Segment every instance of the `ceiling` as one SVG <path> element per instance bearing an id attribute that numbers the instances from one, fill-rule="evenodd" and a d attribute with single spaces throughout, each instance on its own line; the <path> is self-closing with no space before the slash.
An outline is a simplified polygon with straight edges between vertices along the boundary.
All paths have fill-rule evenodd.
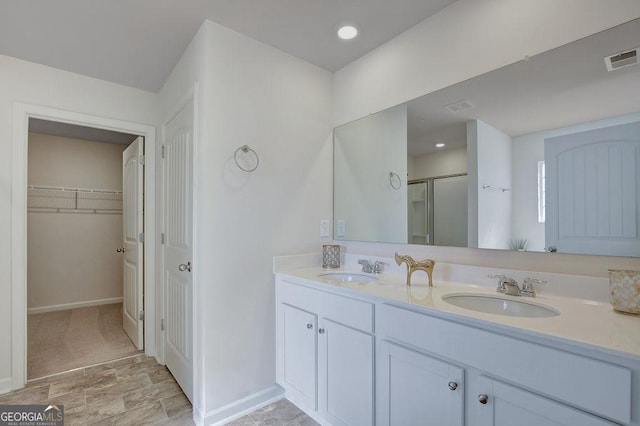
<path id="1" fill-rule="evenodd" d="M 118 132 L 95 128 L 71 124 L 31 118 L 29 120 L 29 132 L 39 133 L 61 137 L 79 139 L 89 141 L 124 145 L 128 145 L 135 140 L 138 136 Z"/>
<path id="2" fill-rule="evenodd" d="M 446 148 L 466 148 L 466 121 L 477 118 L 513 137 L 631 113 L 640 112 L 640 64 L 608 72 L 603 57 L 640 46 L 640 18 L 627 23 L 499 69 L 422 97 L 408 103 L 408 155 L 423 155 L 436 151 L 435 143 L 442 142 L 447 144 Z M 455 113 L 444 107 L 464 100 L 469 101 L 474 107 Z"/>
<path id="3" fill-rule="evenodd" d="M 451 4 L 456 0 L 192 0 L 186 2 L 173 0 L 1 0 L 0 5 L 0 54 L 153 92 L 159 90 L 204 20 L 209 19 L 330 71 L 335 71 Z M 359 28 L 361 34 L 352 41 L 341 41 L 335 35 L 338 27 L 348 22 Z"/>

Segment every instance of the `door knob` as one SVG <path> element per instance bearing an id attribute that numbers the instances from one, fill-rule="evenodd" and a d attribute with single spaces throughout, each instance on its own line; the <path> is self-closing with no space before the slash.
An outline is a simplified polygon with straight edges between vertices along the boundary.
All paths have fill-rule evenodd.
<path id="1" fill-rule="evenodd" d="M 319 335 L 320 334 L 324 334 L 325 333 L 325 329 L 321 328 L 318 330 Z"/>
<path id="2" fill-rule="evenodd" d="M 488 400 L 488 396 L 485 394 L 482 394 L 478 395 L 478 400 L 482 405 L 487 404 Z"/>
<path id="3" fill-rule="evenodd" d="M 120 253 L 124 253 L 125 252 L 125 248 L 123 247 L 116 249 L 116 252 Z"/>
<path id="4" fill-rule="evenodd" d="M 314 326 L 310 323 L 309 323 L 306 325 L 307 329 L 312 329 L 313 327 Z"/>
<path id="5" fill-rule="evenodd" d="M 190 261 L 185 264 L 180 264 L 178 267 L 179 271 L 183 272 L 186 271 L 191 272 L 191 265 Z"/>
<path id="6" fill-rule="evenodd" d="M 453 382 L 449 382 L 448 385 L 448 386 L 451 391 L 455 391 L 456 390 L 458 386 L 457 383 Z"/>

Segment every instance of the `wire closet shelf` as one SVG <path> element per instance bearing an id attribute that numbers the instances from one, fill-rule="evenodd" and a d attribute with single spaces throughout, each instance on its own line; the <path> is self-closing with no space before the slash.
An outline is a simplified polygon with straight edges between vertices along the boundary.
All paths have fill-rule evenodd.
<path id="1" fill-rule="evenodd" d="M 123 202 L 123 196 L 122 191 L 99 189 L 38 186 L 27 186 L 27 202 L 28 212 L 59 213 L 82 213 L 105 214 L 122 214 Z"/>

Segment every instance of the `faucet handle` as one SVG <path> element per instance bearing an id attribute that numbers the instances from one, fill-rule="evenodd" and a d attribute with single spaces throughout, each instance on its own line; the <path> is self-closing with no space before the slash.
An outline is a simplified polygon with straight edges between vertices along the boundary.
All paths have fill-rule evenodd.
<path id="1" fill-rule="evenodd" d="M 488 277 L 491 278 L 498 279 L 498 291 L 500 292 L 504 292 L 504 282 L 507 278 L 505 275 L 501 274 L 489 274 Z"/>
<path id="2" fill-rule="evenodd" d="M 373 273 L 376 274 L 382 273 L 384 268 L 385 263 L 380 261 L 375 261 L 373 268 Z"/>
<path id="3" fill-rule="evenodd" d="M 373 269 L 374 267 L 371 262 L 367 259 L 360 259 L 356 262 L 361 265 L 362 265 L 362 272 L 369 273 L 373 272 Z"/>
<path id="4" fill-rule="evenodd" d="M 523 282 L 522 293 L 522 295 L 531 297 L 535 297 L 536 292 L 535 291 L 533 283 L 540 284 L 545 284 L 548 282 L 547 281 L 539 279 L 529 278 L 525 278 Z"/>

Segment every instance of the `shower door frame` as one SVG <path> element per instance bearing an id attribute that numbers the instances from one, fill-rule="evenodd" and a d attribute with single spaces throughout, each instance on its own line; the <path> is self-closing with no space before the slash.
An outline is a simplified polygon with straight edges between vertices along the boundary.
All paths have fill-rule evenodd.
<path id="1" fill-rule="evenodd" d="M 459 173 L 446 175 L 436 176 L 426 178 L 414 179 L 407 182 L 407 186 L 414 184 L 418 184 L 425 183 L 426 185 L 425 201 L 426 225 L 426 243 L 423 245 L 435 245 L 435 233 L 434 226 L 435 228 L 434 211 L 434 181 L 440 179 L 469 176 L 467 172 Z M 412 202 L 407 196 L 408 203 Z M 413 244 L 411 241 L 409 244 Z"/>

